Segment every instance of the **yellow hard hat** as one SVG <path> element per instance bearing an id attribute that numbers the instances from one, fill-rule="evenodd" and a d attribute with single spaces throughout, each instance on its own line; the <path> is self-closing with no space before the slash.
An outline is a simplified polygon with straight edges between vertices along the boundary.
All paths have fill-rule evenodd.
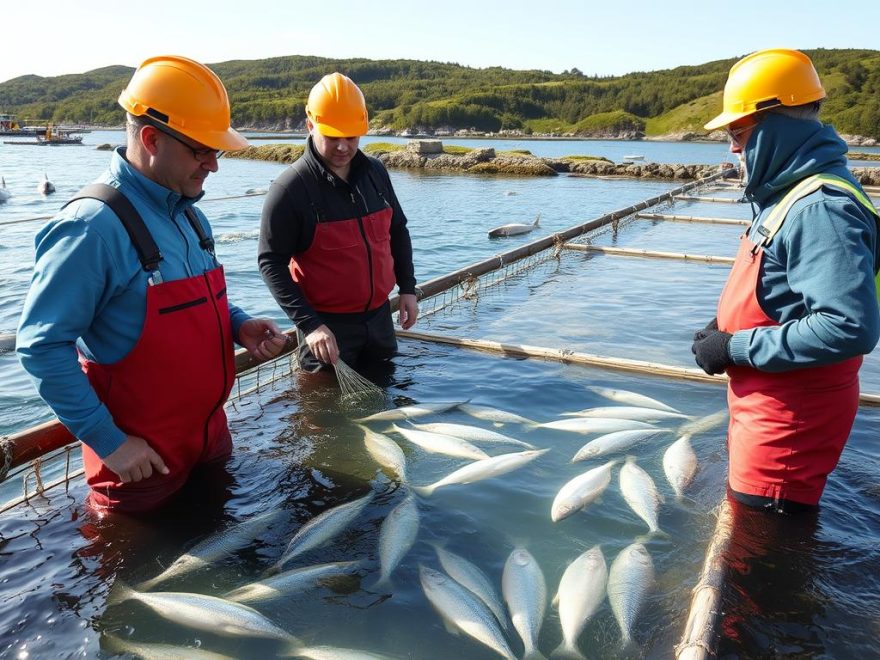
<path id="1" fill-rule="evenodd" d="M 349 78 L 340 73 L 336 72 L 325 76 L 310 91 L 305 112 L 320 134 L 330 137 L 352 137 L 366 135 L 368 128 L 368 114 L 363 94 L 357 85 Z"/>
<path id="2" fill-rule="evenodd" d="M 226 89 L 217 75 L 204 65 L 182 56 L 158 56 L 146 60 L 138 68 L 118 99 L 119 104 L 132 115 L 143 116 L 168 127 L 184 136 L 213 149 L 228 151 L 242 150 L 248 146 L 248 141 L 231 127 L 230 105 Z"/>
<path id="3" fill-rule="evenodd" d="M 750 54 L 733 65 L 724 89 L 723 100 L 723 112 L 705 125 L 705 129 L 712 130 L 723 127 L 741 118 L 759 111 L 778 106 L 796 106 L 823 99 L 826 95 L 812 62 L 803 52 L 787 49 L 769 49 Z"/>

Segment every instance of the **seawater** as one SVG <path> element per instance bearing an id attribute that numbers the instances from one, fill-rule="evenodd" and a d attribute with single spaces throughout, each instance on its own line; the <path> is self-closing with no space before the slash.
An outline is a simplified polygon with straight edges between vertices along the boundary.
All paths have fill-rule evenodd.
<path id="1" fill-rule="evenodd" d="M 410 658 L 490 658 L 494 654 L 470 639 L 448 635 L 423 595 L 417 579 L 419 564 L 438 567 L 431 543 L 438 543 L 480 565 L 499 591 L 503 564 L 515 544 L 524 544 L 541 565 L 552 597 L 565 566 L 584 550 L 600 542 L 609 566 L 619 551 L 647 530 L 619 495 L 618 467 L 602 500 L 560 523 L 550 522 L 549 505 L 561 485 L 598 462 L 570 464 L 570 457 L 590 436 L 506 426 L 499 430 L 552 450 L 527 467 L 495 480 L 443 489 L 419 503 L 422 521 L 417 542 L 394 573 L 391 593 L 375 591 L 378 527 L 406 491 L 376 470 L 351 419 L 360 413 L 341 406 L 332 380 L 297 376 L 266 386 L 228 409 L 237 449 L 227 469 L 197 477 L 186 495 L 188 503 L 154 519 L 98 518 L 81 505 L 86 491 L 81 482 L 0 516 L 0 653 L 3 657 L 100 656 L 103 631 L 134 640 L 203 647 L 238 657 L 271 657 L 282 651 L 276 643 L 222 638 L 166 622 L 138 603 L 107 604 L 115 579 L 134 584 L 158 573 L 192 544 L 216 530 L 270 508 L 283 508 L 282 521 L 244 552 L 161 588 L 217 594 L 260 577 L 302 523 L 331 506 L 375 490 L 375 502 L 342 536 L 292 565 L 351 559 L 367 562 L 358 582 L 328 586 L 256 607 L 307 643 L 346 646 Z M 880 414 L 862 407 L 849 444 L 827 490 L 819 520 L 774 534 L 764 527 L 736 537 L 721 651 L 732 657 L 800 656 L 865 657 L 878 655 L 880 492 L 877 487 Z M 727 270 L 724 266 L 568 253 L 419 321 L 422 330 L 691 366 L 690 334 L 710 319 Z M 396 171 L 391 174 L 413 234 L 417 277 L 422 281 L 669 189 L 673 183 L 432 175 Z M 698 417 L 725 408 L 724 388 L 532 360 L 505 358 L 405 340 L 393 372 L 383 375 L 388 407 L 422 401 L 467 398 L 542 421 L 557 420 L 562 413 L 610 403 L 585 390 L 588 384 L 642 391 Z M 633 451 L 668 500 L 661 506 L 660 527 L 670 535 L 647 541 L 658 577 L 636 626 L 634 656 L 672 658 L 723 490 L 726 465 L 723 426 L 693 438 L 700 469 L 684 503 L 676 503 L 659 464 L 674 434 Z M 88 148 L 0 147 L 0 170 L 15 195 L 0 211 L 0 222 L 50 213 L 105 166 L 109 154 Z M 230 280 L 231 298 L 253 314 L 269 315 L 287 326 L 260 280 L 254 258 L 262 197 L 204 203 Z M 595 238 L 595 244 L 733 256 L 738 229 L 636 221 Z M 0 235 L 0 330 L 13 329 L 32 267 L 32 238 L 40 222 L 3 226 Z M 50 417 L 11 355 L 0 356 L 1 433 L 18 430 Z M 283 166 L 229 160 L 208 180 L 207 199 L 267 186 Z M 619 632 L 606 600 L 581 637 L 581 648 L 589 657 L 620 657 Z M 396 436 L 406 453 L 412 483 L 428 484 L 460 466 L 462 461 L 424 453 Z M 527 142 L 533 153 L 642 153 L 661 143 Z M 542 228 L 527 236 L 492 242 L 484 232 L 495 225 L 529 220 L 540 211 Z M 677 203 L 675 213 L 748 218 L 746 206 Z M 547 654 L 560 642 L 558 618 L 549 608 L 538 646 Z M 716 162 L 724 156 L 720 145 L 673 145 L 669 149 L 699 152 L 696 162 Z M 869 356 L 863 370 L 863 390 L 880 392 L 880 373 L 875 356 Z M 59 191 L 45 200 L 35 191 L 44 170 Z M 455 410 L 430 419 L 489 426 Z M 86 143 L 120 142 L 121 133 L 91 133 Z M 709 146 L 717 157 L 701 158 Z"/>

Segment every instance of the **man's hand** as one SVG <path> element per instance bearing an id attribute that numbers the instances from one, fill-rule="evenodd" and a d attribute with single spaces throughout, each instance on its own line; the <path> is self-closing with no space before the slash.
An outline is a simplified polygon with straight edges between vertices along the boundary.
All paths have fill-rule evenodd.
<path id="1" fill-rule="evenodd" d="M 238 336 L 238 343 L 248 350 L 250 354 L 260 361 L 270 360 L 280 354 L 288 342 L 288 338 L 274 321 L 264 318 L 254 318 L 246 321 L 240 326 Z"/>
<path id="2" fill-rule="evenodd" d="M 721 374 L 728 365 L 732 364 L 729 354 L 728 349 L 732 334 L 716 330 L 704 330 L 702 337 L 693 343 L 692 348 L 696 363 L 708 374 Z"/>
<path id="3" fill-rule="evenodd" d="M 139 437 L 128 435 L 122 445 L 110 454 L 102 459 L 105 466 L 116 474 L 122 483 L 136 482 L 151 477 L 154 471 L 165 475 L 169 474 L 169 470 L 159 454 L 155 452 L 145 440 Z"/>
<path id="4" fill-rule="evenodd" d="M 339 357 L 339 351 L 335 337 L 332 331 L 325 325 L 321 325 L 306 336 L 306 342 L 310 350 L 316 359 L 325 364 L 335 364 Z"/>
<path id="5" fill-rule="evenodd" d="M 399 310 L 398 323 L 404 330 L 408 329 L 416 323 L 418 312 L 417 296 L 414 294 L 399 294 Z"/>
<path id="6" fill-rule="evenodd" d="M 693 340 L 695 342 L 699 341 L 705 338 L 710 331 L 718 330 L 718 323 L 717 317 L 712 319 L 704 328 L 694 333 Z"/>

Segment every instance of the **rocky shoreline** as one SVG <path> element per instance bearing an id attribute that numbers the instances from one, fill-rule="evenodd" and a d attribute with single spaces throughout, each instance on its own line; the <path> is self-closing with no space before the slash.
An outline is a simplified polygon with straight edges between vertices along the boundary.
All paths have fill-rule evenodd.
<path id="1" fill-rule="evenodd" d="M 574 156 L 558 158 L 546 158 L 535 156 L 526 151 L 497 151 L 493 148 L 444 147 L 439 140 L 412 140 L 409 144 L 375 143 L 363 147 L 364 151 L 382 161 L 388 168 L 415 169 L 438 172 L 530 176 L 557 176 L 561 174 L 592 177 L 617 177 L 689 181 L 716 173 L 720 168 L 730 170 L 729 177 L 738 177 L 738 171 L 731 163 L 691 165 L 655 163 L 651 162 L 637 163 L 631 162 L 615 163 L 598 156 Z M 226 154 L 225 158 L 237 158 L 270 161 L 289 164 L 298 159 L 303 151 L 303 145 L 272 144 L 248 148 L 244 151 Z M 880 185 L 880 167 L 851 168 L 855 176 L 864 185 Z"/>

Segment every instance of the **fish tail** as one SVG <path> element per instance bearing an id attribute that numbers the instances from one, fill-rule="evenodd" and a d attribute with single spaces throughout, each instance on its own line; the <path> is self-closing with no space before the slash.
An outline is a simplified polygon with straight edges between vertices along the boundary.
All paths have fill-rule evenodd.
<path id="1" fill-rule="evenodd" d="M 107 605 L 111 605 L 135 598 L 139 595 L 137 591 L 126 584 L 121 580 L 117 579 L 114 583 L 107 601 Z"/>
<path id="2" fill-rule="evenodd" d="M 391 582 L 390 575 L 381 575 L 371 588 L 374 591 L 382 593 L 392 593 L 394 589 L 393 583 Z"/>
<path id="3" fill-rule="evenodd" d="M 532 648 L 526 652 L 522 660 L 547 660 L 546 656 L 545 656 L 536 648 Z"/>
<path id="4" fill-rule="evenodd" d="M 420 496 L 426 498 L 430 497 L 434 491 L 434 487 L 429 485 L 430 486 L 411 486 L 411 490 Z"/>
<path id="5" fill-rule="evenodd" d="M 565 658 L 571 660 L 586 660 L 586 657 L 574 644 L 564 640 L 558 647 L 551 652 L 550 657 L 553 658 Z"/>

